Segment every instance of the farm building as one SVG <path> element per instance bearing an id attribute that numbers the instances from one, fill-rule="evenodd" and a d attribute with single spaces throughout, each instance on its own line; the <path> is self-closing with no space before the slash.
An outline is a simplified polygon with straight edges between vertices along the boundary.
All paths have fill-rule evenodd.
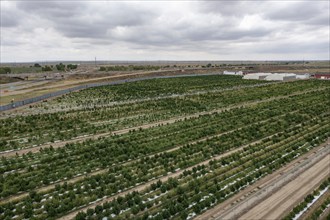
<path id="1" fill-rule="evenodd" d="M 299 75 L 292 73 L 250 73 L 252 74 L 247 74 L 243 76 L 243 79 L 253 79 L 258 80 L 277 81 L 289 81 L 299 79 L 309 79 L 310 77 L 310 75 L 309 74 L 305 74 Z"/>
<path id="2" fill-rule="evenodd" d="M 223 74 L 226 75 L 241 75 L 242 77 L 243 73 L 242 71 L 233 72 L 227 71 L 223 71 Z"/>
<path id="3" fill-rule="evenodd" d="M 317 79 L 325 79 L 330 80 L 330 74 L 315 74 L 314 78 L 315 77 Z"/>
<path id="4" fill-rule="evenodd" d="M 254 73 L 250 74 L 247 74 L 243 76 L 243 79 L 248 79 L 261 80 L 265 79 L 266 76 L 271 75 L 271 73 Z"/>
<path id="5" fill-rule="evenodd" d="M 309 79 L 310 78 L 310 74 L 297 74 L 296 77 L 296 79 Z"/>
<path id="6" fill-rule="evenodd" d="M 270 81 L 289 81 L 296 80 L 296 74 L 290 73 L 274 73 L 276 74 L 272 74 L 265 77 L 265 80 Z"/>

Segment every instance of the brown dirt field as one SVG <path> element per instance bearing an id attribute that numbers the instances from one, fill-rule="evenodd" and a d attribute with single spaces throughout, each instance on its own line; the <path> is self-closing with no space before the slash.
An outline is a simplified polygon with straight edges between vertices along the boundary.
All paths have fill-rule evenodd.
<path id="1" fill-rule="evenodd" d="M 271 184 L 277 179 L 281 178 L 283 174 L 287 173 L 294 169 L 298 168 L 305 162 L 314 158 L 317 152 L 323 151 L 329 149 L 329 140 L 327 142 L 312 150 L 305 154 L 300 156 L 291 162 L 280 169 L 269 175 L 261 179 L 255 183 L 247 187 L 246 188 L 227 200 L 211 209 L 208 210 L 204 213 L 195 218 L 200 220 L 209 219 L 218 219 L 221 215 L 221 219 L 227 219 L 222 217 L 225 213 L 234 215 L 238 215 L 239 211 L 233 206 L 240 201 L 242 201 L 252 195 L 259 192 L 266 186 Z M 243 205 L 254 205 L 246 203 Z M 240 211 L 245 211 L 245 207 Z M 233 219 L 237 219 L 237 216 Z M 229 219 L 231 218 L 226 218 Z"/>

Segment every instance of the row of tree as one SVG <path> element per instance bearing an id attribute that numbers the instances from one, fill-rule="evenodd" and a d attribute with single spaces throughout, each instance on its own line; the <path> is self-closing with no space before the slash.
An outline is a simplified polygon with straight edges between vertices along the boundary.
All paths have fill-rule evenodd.
<path id="1" fill-rule="evenodd" d="M 173 180 L 167 182 L 158 184 L 159 183 L 152 184 L 149 190 L 143 193 L 134 193 L 135 197 L 128 193 L 127 197 L 121 198 L 119 203 L 115 200 L 112 202 L 99 206 L 94 209 L 89 209 L 86 213 L 80 212 L 75 219 L 89 219 L 96 214 L 96 219 L 102 219 L 102 217 L 107 217 L 120 214 L 122 218 L 129 218 L 133 216 L 136 219 L 146 219 L 145 216 L 149 219 L 169 219 L 174 216 L 179 216 L 183 219 L 187 218 L 189 213 L 193 212 L 197 214 L 217 203 L 221 202 L 247 185 L 252 183 L 273 170 L 281 167 L 287 162 L 284 160 L 277 160 L 277 153 L 287 149 L 287 145 L 283 147 L 274 147 L 267 152 L 267 157 L 260 153 L 258 157 L 253 155 L 256 149 L 245 157 L 237 153 L 237 157 L 228 156 L 230 167 L 217 166 L 217 169 L 213 169 L 212 173 L 206 172 L 209 168 L 205 166 L 196 168 L 193 172 L 186 172 L 185 177 L 171 187 L 167 187 L 167 184 Z M 299 155 L 299 151 L 292 151 L 284 157 L 291 158 L 286 161 L 292 161 L 295 155 Z M 260 145 L 252 147 L 263 151 L 266 146 Z M 138 201 L 144 200 L 144 204 L 135 203 L 135 198 L 139 198 Z M 213 162 L 222 164 L 223 159 Z M 160 196 L 156 199 L 153 198 L 155 193 Z M 241 166 L 245 163 L 249 163 L 251 166 Z M 168 191 L 172 191 L 163 196 L 161 196 Z M 253 158 L 253 163 L 248 162 Z M 197 172 L 201 174 L 194 176 Z M 295 139 L 291 142 L 298 142 Z M 301 146 L 303 144 L 297 143 Z M 221 175 L 214 174 L 221 173 Z"/>
<path id="2" fill-rule="evenodd" d="M 70 210 L 74 207 L 80 206 L 96 200 L 97 198 L 101 198 L 105 195 L 110 195 L 126 188 L 133 186 L 137 183 L 143 181 L 143 175 L 138 178 L 133 173 L 138 173 L 135 167 L 139 167 L 138 164 L 132 164 L 132 167 L 122 170 L 115 168 L 111 169 L 108 174 L 94 176 L 86 179 L 82 182 L 60 186 L 57 186 L 53 192 L 46 192 L 54 197 L 42 203 L 36 201 L 40 201 L 41 197 L 33 194 L 21 204 L 15 206 L 16 211 L 11 211 L 17 214 L 20 206 L 30 207 L 26 203 L 33 204 L 35 210 L 40 210 L 40 206 L 44 205 L 44 209 L 41 208 L 41 213 L 45 208 L 48 214 L 42 216 L 45 218 L 58 216 Z M 296 144 L 290 142 L 297 142 L 298 145 L 304 146 L 300 140 L 294 139 L 284 145 L 282 144 L 269 148 L 262 145 L 252 147 L 243 152 L 236 153 L 220 160 L 215 163 L 222 164 L 225 159 L 228 166 L 211 166 L 215 169 L 221 169 L 221 173 L 225 173 L 224 170 L 228 171 L 228 174 L 218 176 L 224 181 L 228 180 L 230 176 L 234 175 L 231 170 L 237 167 L 236 173 L 245 168 L 250 173 L 252 169 L 250 166 L 254 164 L 256 165 L 261 163 L 265 166 L 269 166 L 269 169 L 264 169 L 263 173 L 268 173 L 285 163 L 285 159 L 290 157 L 289 161 L 300 152 L 293 150 Z M 248 182 L 263 175 L 260 173 L 251 173 L 251 175 L 256 175 L 249 179 L 237 181 L 234 186 L 229 187 L 230 192 L 235 192 Z M 198 178 L 197 172 L 206 174 L 208 172 L 203 172 L 206 166 L 200 166 L 192 170 L 191 174 L 194 178 Z M 277 163 L 270 163 L 278 158 L 278 154 L 284 154 L 284 151 L 291 153 L 281 160 L 277 160 Z M 319 137 L 318 141 L 322 141 L 327 137 L 315 131 L 310 136 Z M 208 202 L 204 204 L 204 202 L 198 205 L 193 209 L 197 212 L 208 206 Z M 197 185 L 190 189 L 197 193 L 204 191 L 203 186 Z M 165 186 L 160 186 L 160 193 L 165 193 L 172 188 Z M 146 208 L 146 206 L 142 207 L 138 207 L 132 208 L 132 212 L 137 213 Z M 181 155 L 173 155 L 178 161 L 188 158 Z M 308 132 L 306 127 L 296 131 L 298 135 L 304 137 L 298 132 Z M 148 161 L 148 165 L 154 163 L 153 167 L 157 167 L 158 160 Z M 169 181 L 172 187 L 177 187 L 178 183 Z M 171 212 L 175 213 L 181 210 L 174 208 Z M 178 189 L 177 193 L 182 194 L 182 189 Z M 215 149 L 219 145 L 210 145 Z M 200 161 L 205 159 L 201 158 L 199 161 L 194 161 L 195 164 Z M 111 177 L 112 173 L 117 173 L 116 175 Z M 248 138 L 241 136 L 242 140 Z M 153 189 L 158 188 L 154 184 Z M 35 211 L 30 215 L 36 215 Z M 43 199 L 48 196 L 42 195 Z M 226 144 L 231 142 L 223 141 Z M 256 154 L 261 159 L 257 159 Z M 219 172 L 215 170 L 211 173 Z M 165 217 L 169 213 L 164 213 Z M 313 126 L 311 124 L 305 127 Z M 239 178 L 242 176 L 238 176 L 234 178 Z M 224 186 L 222 184 L 219 189 Z M 138 199 L 136 205 L 139 204 Z M 191 204 L 189 200 L 187 204 Z M 155 205 L 159 205 L 155 203 L 151 202 Z M 305 139 L 310 138 L 305 136 Z M 243 162 L 246 165 L 242 166 Z M 62 200 L 62 203 L 57 202 Z M 165 158 L 169 159 L 166 155 Z M 319 122 L 313 122 L 314 124 Z M 49 170 L 47 173 L 51 173 Z M 75 193 L 69 193 L 73 191 Z M 242 175 L 245 176 L 244 172 Z M 232 139 L 232 137 L 227 138 Z M 98 213 L 103 213 L 98 211 Z"/>
<path id="3" fill-rule="evenodd" d="M 106 66 L 101 66 L 99 70 L 102 71 L 131 71 L 148 70 L 159 70 L 160 68 L 159 66 L 143 65 L 130 65 L 128 66 L 110 66 L 104 67 Z"/>
<path id="4" fill-rule="evenodd" d="M 55 67 L 58 71 L 63 71 L 77 69 L 78 65 L 76 64 L 70 64 L 66 65 L 62 63 L 58 63 L 60 64 L 56 64 Z M 41 67 L 42 69 L 42 71 L 53 71 L 54 66 L 52 65 L 49 66 L 47 65 L 43 67 L 42 67 L 38 64 L 33 65 L 36 67 Z"/>

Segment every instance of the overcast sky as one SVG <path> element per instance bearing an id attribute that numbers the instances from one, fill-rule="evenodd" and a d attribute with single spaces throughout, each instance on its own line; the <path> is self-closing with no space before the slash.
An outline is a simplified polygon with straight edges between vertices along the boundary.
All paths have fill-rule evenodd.
<path id="1" fill-rule="evenodd" d="M 94 56 L 99 60 L 276 60 L 329 59 L 329 18 L 329 0 L 321 1 L 260 1 L 128 1 L 124 2 L 112 1 L 16 1 L 1 1 L 1 62 L 11 62 L 57 60 L 94 60 Z"/>

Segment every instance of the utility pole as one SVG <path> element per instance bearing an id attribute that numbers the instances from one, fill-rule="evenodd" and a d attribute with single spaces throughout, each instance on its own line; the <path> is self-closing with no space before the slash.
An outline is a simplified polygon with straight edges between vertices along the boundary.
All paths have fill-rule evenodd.
<path id="1" fill-rule="evenodd" d="M 96 56 L 95 59 L 95 68 L 97 66 L 96 61 Z"/>

